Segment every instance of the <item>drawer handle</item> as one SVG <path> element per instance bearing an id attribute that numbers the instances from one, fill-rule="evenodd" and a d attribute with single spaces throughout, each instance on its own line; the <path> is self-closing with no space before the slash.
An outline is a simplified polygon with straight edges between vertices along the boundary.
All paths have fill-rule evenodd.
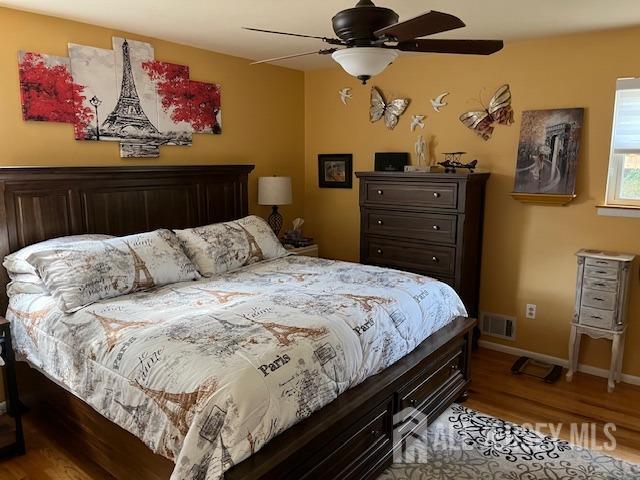
<path id="1" fill-rule="evenodd" d="M 438 192 L 434 192 L 433 194 L 434 198 L 438 198 L 442 195 Z"/>
<path id="2" fill-rule="evenodd" d="M 375 436 L 379 436 L 380 432 L 374 429 L 373 429 L 370 431 L 370 435 Z"/>
<path id="3" fill-rule="evenodd" d="M 379 225 L 383 225 L 383 221 L 381 220 L 377 220 L 377 224 Z"/>
<path id="4" fill-rule="evenodd" d="M 409 404 L 413 407 L 415 407 L 417 404 L 417 400 L 415 399 L 411 399 L 409 402 Z"/>
<path id="5" fill-rule="evenodd" d="M 456 364 L 452 365 L 451 366 L 451 370 L 452 372 L 456 372 L 458 369 L 458 365 L 454 365 Z"/>
<path id="6" fill-rule="evenodd" d="M 432 229 L 436 231 L 440 230 L 440 227 L 439 226 L 434 224 L 432 227 Z"/>
<path id="7" fill-rule="evenodd" d="M 606 285 L 603 283 L 594 283 L 594 287 L 595 286 L 605 287 Z"/>
<path id="8" fill-rule="evenodd" d="M 384 191 L 383 193 L 383 190 L 377 190 L 377 194 L 379 195 L 383 195 Z"/>
<path id="9" fill-rule="evenodd" d="M 607 262 L 605 261 L 599 260 L 595 262 L 599 264 L 602 265 L 607 265 Z"/>
<path id="10" fill-rule="evenodd" d="M 383 254 L 383 250 L 381 249 L 377 249 L 377 254 L 378 254 L 382 255 Z"/>
<path id="11" fill-rule="evenodd" d="M 601 318 L 602 320 L 602 317 L 594 315 L 591 315 L 591 318 L 600 320 Z"/>
<path id="12" fill-rule="evenodd" d="M 605 274 L 608 272 L 604 271 L 600 271 L 602 270 L 598 271 L 595 273 L 601 274 Z"/>
<path id="13" fill-rule="evenodd" d="M 432 256 L 432 262 L 434 263 L 438 263 L 439 261 L 438 257 L 434 256 Z"/>
<path id="14" fill-rule="evenodd" d="M 604 299 L 596 297 L 594 297 L 594 300 L 601 302 L 605 301 Z"/>

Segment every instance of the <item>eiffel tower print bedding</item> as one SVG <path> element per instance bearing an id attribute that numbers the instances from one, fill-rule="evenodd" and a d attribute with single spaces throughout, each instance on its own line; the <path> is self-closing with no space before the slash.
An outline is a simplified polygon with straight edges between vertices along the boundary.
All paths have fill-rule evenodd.
<path id="1" fill-rule="evenodd" d="M 220 479 L 226 470 L 250 456 L 283 431 L 336 398 L 340 394 L 404 357 L 428 336 L 465 312 L 462 302 L 449 286 L 424 276 L 370 266 L 292 255 L 287 255 L 198 280 L 170 284 L 94 302 L 69 315 L 62 313 L 55 298 L 46 294 L 19 294 L 11 296 L 7 317 L 11 321 L 18 355 L 108 418 L 141 439 L 152 450 L 175 462 L 172 480 Z"/>

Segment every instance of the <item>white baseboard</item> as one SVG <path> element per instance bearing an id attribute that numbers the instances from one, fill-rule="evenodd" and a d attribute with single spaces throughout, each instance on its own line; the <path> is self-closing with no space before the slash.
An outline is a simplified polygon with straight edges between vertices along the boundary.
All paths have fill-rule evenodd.
<path id="1" fill-rule="evenodd" d="M 496 343 L 484 340 L 479 340 L 479 346 L 492 350 L 501 352 L 517 356 L 525 356 L 548 363 L 559 365 L 565 368 L 568 368 L 568 360 L 561 358 L 522 349 L 506 345 Z M 608 378 L 609 374 L 608 370 L 583 364 L 578 364 L 578 371 L 600 377 Z M 636 376 L 622 373 L 621 381 L 627 383 L 635 385 L 640 385 L 640 376 Z"/>

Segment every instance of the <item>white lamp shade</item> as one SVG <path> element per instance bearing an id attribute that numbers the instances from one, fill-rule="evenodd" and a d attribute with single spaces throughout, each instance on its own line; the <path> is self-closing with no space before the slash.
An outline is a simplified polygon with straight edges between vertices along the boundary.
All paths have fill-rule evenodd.
<path id="1" fill-rule="evenodd" d="M 338 50 L 332 54 L 332 58 L 341 65 L 346 72 L 355 77 L 363 76 L 372 77 L 383 72 L 387 66 L 397 58 L 398 54 L 397 50 L 374 47 L 353 47 L 344 49 Z"/>
<path id="2" fill-rule="evenodd" d="M 287 205 L 292 203 L 292 194 L 291 177 L 273 176 L 270 177 L 260 177 L 258 181 L 258 203 L 261 205 Z"/>

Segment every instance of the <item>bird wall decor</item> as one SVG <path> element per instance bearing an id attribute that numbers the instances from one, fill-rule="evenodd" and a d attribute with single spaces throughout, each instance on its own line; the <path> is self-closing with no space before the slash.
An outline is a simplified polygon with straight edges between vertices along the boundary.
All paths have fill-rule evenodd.
<path id="1" fill-rule="evenodd" d="M 347 100 L 351 99 L 352 97 L 351 91 L 352 89 L 347 87 L 340 90 L 339 93 L 340 99 L 344 105 L 347 105 Z"/>
<path id="2" fill-rule="evenodd" d="M 449 104 L 444 101 L 444 99 L 448 94 L 449 96 L 449 92 L 443 92 L 435 98 L 430 100 L 433 108 L 436 112 L 440 112 L 441 108 Z"/>
<path id="3" fill-rule="evenodd" d="M 424 129 L 424 123 L 425 115 L 412 115 L 411 124 L 410 123 L 410 128 L 412 132 L 418 127 Z"/>

